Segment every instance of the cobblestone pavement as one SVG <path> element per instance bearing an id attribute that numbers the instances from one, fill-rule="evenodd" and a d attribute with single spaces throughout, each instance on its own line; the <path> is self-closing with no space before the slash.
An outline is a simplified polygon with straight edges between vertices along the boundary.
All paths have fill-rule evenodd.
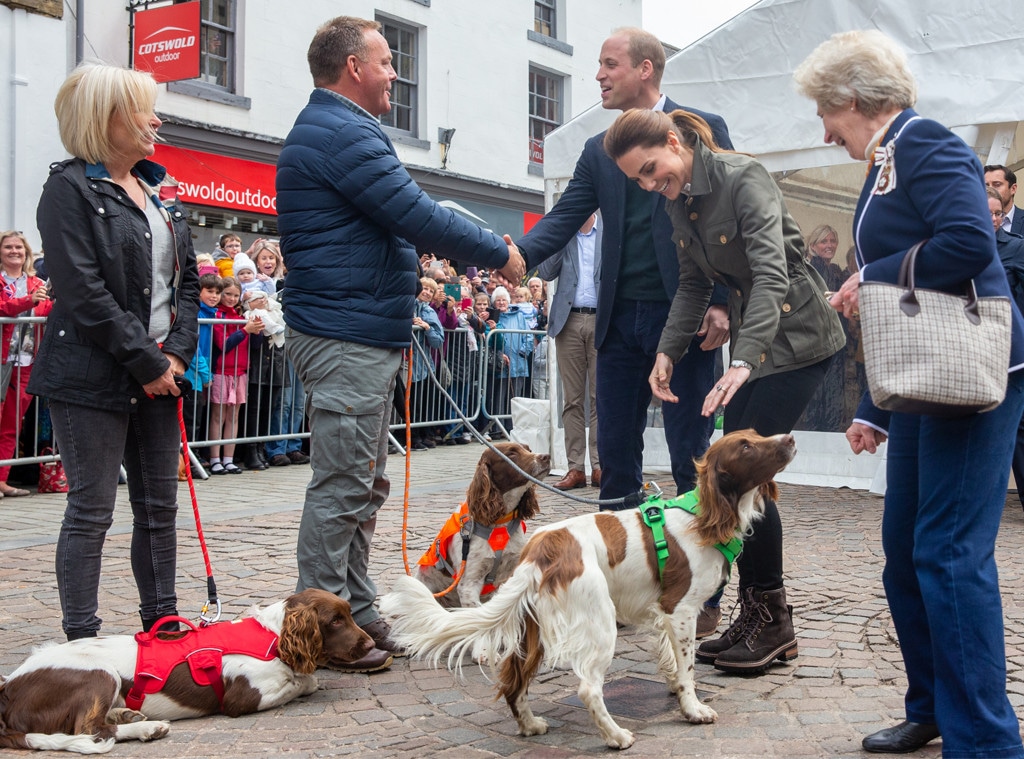
<path id="1" fill-rule="evenodd" d="M 757 678 L 728 676 L 700 663 L 696 672 L 698 693 L 719 712 L 713 725 L 685 724 L 657 676 L 647 633 L 623 628 L 606 688 L 615 718 L 637 736 L 628 757 L 860 757 L 861 736 L 903 718 L 901 660 L 881 587 L 880 497 L 847 490 L 783 485 L 780 503 L 786 537 L 788 599 L 795 607 L 800 657 Z M 572 705 L 578 681 L 570 671 L 544 673 L 531 688 L 533 708 L 552 725 L 546 736 L 520 738 L 505 702 L 495 702 L 493 689 L 481 671 L 467 665 L 463 679 L 399 658 L 389 671 L 363 676 L 319 670 L 320 691 L 278 709 L 235 719 L 220 716 L 174 723 L 169 736 L 151 744 L 119 743 L 112 757 L 396 757 L 570 757 L 608 754 L 585 709 Z M 196 490 L 226 619 L 237 616 L 252 604 L 276 601 L 295 589 L 294 543 L 309 466 L 291 466 L 197 482 Z M 35 495 L 0 501 L 4 527 L 0 533 L 0 672 L 9 672 L 39 642 L 63 639 L 53 569 L 54 542 L 63 510 L 63 495 Z M 414 563 L 464 493 L 481 449 L 474 444 L 414 453 L 412 458 L 408 538 L 409 563 Z M 997 550 L 1004 598 L 1011 698 L 1019 714 L 1024 714 L 1024 554 L 1019 550 L 1024 514 L 1013 495 L 1008 500 Z M 106 544 L 100 604 L 106 634 L 134 633 L 139 622 L 128 557 L 130 521 L 126 489 L 121 487 L 115 523 Z M 380 513 L 372 560 L 383 593 L 403 570 L 402 535 L 405 458 L 391 457 L 392 496 Z M 186 488 L 181 489 L 178 603 L 184 616 L 195 617 L 205 596 L 205 573 Z M 542 523 L 594 508 L 544 491 Z M 914 756 L 940 757 L 938 741 Z M 596 498 L 593 488 L 572 492 Z M 735 598 L 735 580 L 725 599 Z M 668 475 L 654 475 L 665 486 Z"/>

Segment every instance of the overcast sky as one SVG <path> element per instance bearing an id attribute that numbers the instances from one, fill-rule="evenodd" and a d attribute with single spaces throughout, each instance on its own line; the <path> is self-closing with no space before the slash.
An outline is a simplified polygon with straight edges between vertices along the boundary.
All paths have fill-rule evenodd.
<path id="1" fill-rule="evenodd" d="M 643 27 L 658 36 L 661 40 L 678 48 L 682 48 L 694 41 L 756 2 L 756 0 L 643 0 Z"/>

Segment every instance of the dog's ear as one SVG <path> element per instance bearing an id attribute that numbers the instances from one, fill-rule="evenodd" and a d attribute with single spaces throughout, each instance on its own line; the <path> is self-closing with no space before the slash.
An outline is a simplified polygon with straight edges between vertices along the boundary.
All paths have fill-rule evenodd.
<path id="1" fill-rule="evenodd" d="M 470 516 L 478 523 L 489 525 L 495 524 L 505 513 L 505 508 L 502 495 L 493 484 L 489 462 L 486 452 L 478 463 L 472 480 L 467 490 L 467 500 Z"/>
<path id="2" fill-rule="evenodd" d="M 701 545 L 713 545 L 717 543 L 726 543 L 734 537 L 739 522 L 738 507 L 739 495 L 735 478 L 721 466 L 722 462 L 717 448 L 712 447 L 703 458 L 695 463 L 697 470 L 697 486 L 700 505 L 700 513 L 694 524 Z"/>
<path id="3" fill-rule="evenodd" d="M 764 503 L 764 501 L 778 501 L 779 493 L 778 487 L 775 481 L 772 480 L 759 486 L 759 495 Z"/>
<path id="4" fill-rule="evenodd" d="M 518 505 L 518 512 L 521 519 L 528 520 L 534 518 L 540 513 L 540 508 L 534 487 L 530 487 L 523 495 Z"/>
<path id="5" fill-rule="evenodd" d="M 319 624 L 319 616 L 315 603 L 300 602 L 286 608 L 278 643 L 278 656 L 286 665 L 299 674 L 312 674 L 317 668 L 323 649 L 323 640 Z"/>

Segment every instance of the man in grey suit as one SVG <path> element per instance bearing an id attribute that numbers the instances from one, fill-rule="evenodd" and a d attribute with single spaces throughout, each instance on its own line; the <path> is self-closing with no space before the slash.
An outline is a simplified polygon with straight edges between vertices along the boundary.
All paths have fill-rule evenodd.
<path id="1" fill-rule="evenodd" d="M 984 169 L 985 185 L 993 189 L 999 194 L 1002 205 L 1003 216 L 1001 228 L 1005 231 L 1015 235 L 1024 235 L 1024 210 L 1017 208 L 1014 203 L 1014 199 L 1017 186 L 1015 173 L 1004 165 L 986 165 Z"/>
<path id="2" fill-rule="evenodd" d="M 538 269 L 538 275 L 545 280 L 558 279 L 557 290 L 549 305 L 548 335 L 555 340 L 563 392 L 563 406 L 562 419 L 569 472 L 554 487 L 564 491 L 586 486 L 586 454 L 589 448 L 591 464 L 591 485 L 600 487 L 601 470 L 597 444 L 596 381 L 597 350 L 595 343 L 595 331 L 599 285 L 602 235 L 600 219 L 597 214 L 592 214 L 560 254 L 543 262 Z"/>

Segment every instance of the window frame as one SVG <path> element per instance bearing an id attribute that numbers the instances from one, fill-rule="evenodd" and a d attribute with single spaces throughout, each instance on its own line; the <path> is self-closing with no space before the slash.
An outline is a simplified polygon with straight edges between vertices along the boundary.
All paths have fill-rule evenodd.
<path id="1" fill-rule="evenodd" d="M 240 8 L 241 4 L 240 0 L 200 0 L 200 77 L 195 79 L 167 83 L 168 91 L 246 109 L 251 109 L 251 98 L 238 94 L 238 41 Z M 225 77 L 226 84 L 222 85 L 203 78 L 209 72 L 205 40 L 211 27 L 224 35 L 225 47 L 224 59 L 227 71 Z M 228 26 L 212 21 L 213 3 L 219 1 L 227 4 L 230 25 Z"/>
<path id="2" fill-rule="evenodd" d="M 419 137 L 420 101 L 421 92 L 420 81 L 421 47 L 420 28 L 389 17 L 378 16 L 375 20 L 382 25 L 382 34 L 387 38 L 388 27 L 397 30 L 400 46 L 402 37 L 407 35 L 411 41 L 412 52 L 391 48 L 393 59 L 392 64 L 398 77 L 392 85 L 391 111 L 381 116 L 381 123 L 390 134 L 415 140 Z M 407 88 L 410 95 L 408 104 L 395 99 L 400 87 Z M 408 58 L 410 62 L 408 69 L 413 78 L 403 76 L 402 58 Z M 404 110 L 407 114 L 408 128 L 399 125 L 397 117 Z"/>
<path id="3" fill-rule="evenodd" d="M 565 109 L 565 76 L 536 66 L 531 65 L 529 69 L 528 94 L 528 138 L 530 147 L 529 156 L 529 163 L 534 166 L 543 166 L 543 160 L 539 161 L 534 160 L 533 147 L 535 139 L 542 145 L 545 137 L 564 123 Z M 557 115 L 553 117 L 546 113 L 537 111 L 535 104 L 554 104 Z M 554 86 L 554 94 L 547 87 L 542 93 L 534 87 L 539 79 L 545 80 Z M 548 127 L 538 139 L 535 134 L 537 124 Z M 543 111 L 550 110 L 546 107 Z"/>

